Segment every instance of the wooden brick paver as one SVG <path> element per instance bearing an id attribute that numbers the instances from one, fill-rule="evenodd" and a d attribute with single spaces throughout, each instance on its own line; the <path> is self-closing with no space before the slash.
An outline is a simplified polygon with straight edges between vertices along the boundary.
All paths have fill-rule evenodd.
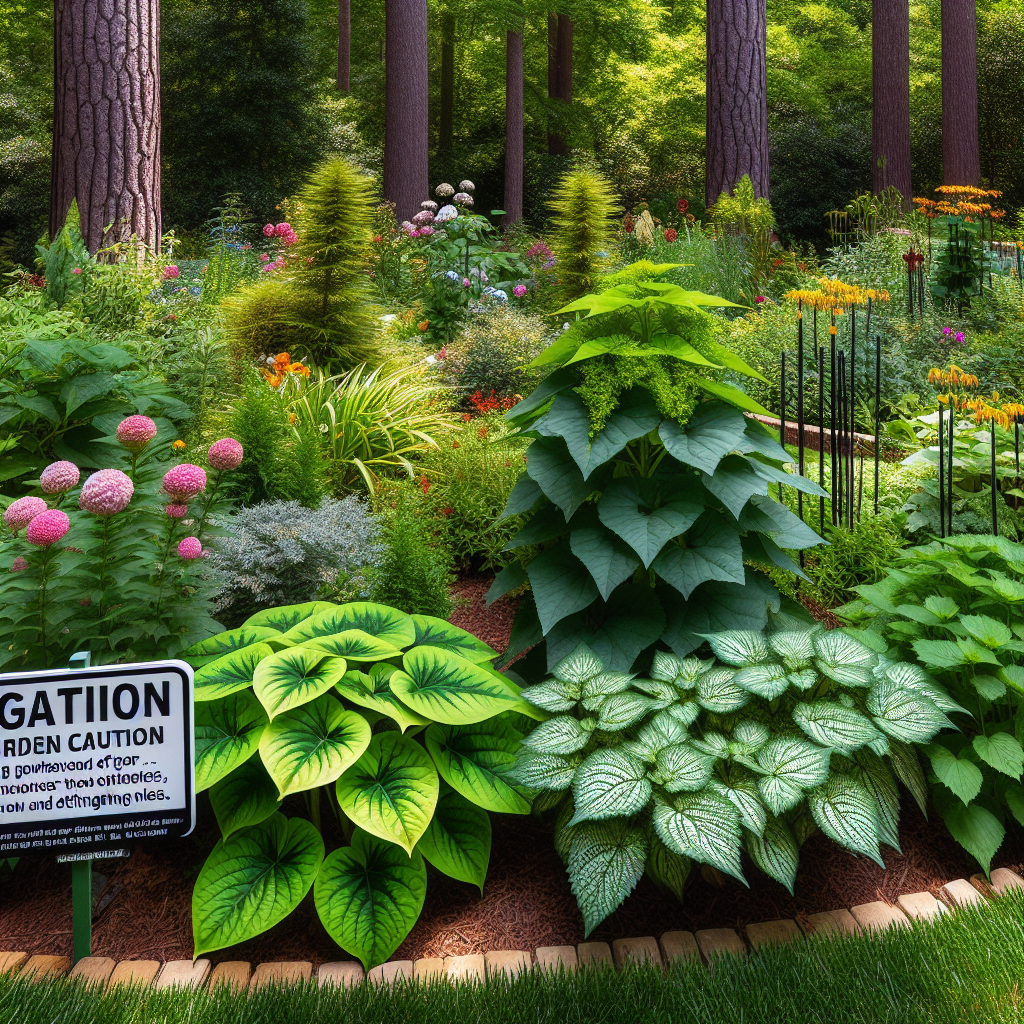
<path id="1" fill-rule="evenodd" d="M 746 930 L 747 939 L 752 949 L 757 949 L 767 945 L 773 945 L 784 944 L 802 938 L 802 934 L 794 919 L 781 919 L 777 920 L 747 925 Z"/>
<path id="2" fill-rule="evenodd" d="M 932 920 L 948 910 L 944 904 L 940 903 L 927 891 L 917 893 L 900 895 L 897 899 L 897 903 L 901 910 L 911 919 L 923 921 Z"/>
<path id="3" fill-rule="evenodd" d="M 21 976 L 33 980 L 62 976 L 72 967 L 70 957 L 39 954 L 30 957 L 21 970 Z"/>
<path id="4" fill-rule="evenodd" d="M 154 989 L 161 990 L 176 987 L 192 989 L 198 989 L 202 987 L 210 974 L 211 964 L 207 958 L 200 958 L 194 962 L 190 960 L 174 960 L 166 962 L 154 982 Z"/>
<path id="5" fill-rule="evenodd" d="M 82 981 L 91 986 L 95 985 L 102 986 L 106 984 L 116 965 L 116 961 L 109 957 L 90 957 L 81 958 L 74 966 L 69 975 L 69 979 Z"/>
<path id="6" fill-rule="evenodd" d="M 620 969 L 629 964 L 638 965 L 649 963 L 661 966 L 661 957 L 657 941 L 653 936 L 635 938 L 619 939 L 613 941 L 612 945 L 613 959 L 616 967 Z"/>
<path id="7" fill-rule="evenodd" d="M 674 961 L 700 959 L 700 952 L 693 933 L 688 931 L 671 931 L 663 934 L 660 939 L 660 947 L 664 963 L 668 965 Z"/>
<path id="8" fill-rule="evenodd" d="M 909 923 L 908 919 L 899 908 L 891 907 L 880 900 L 852 907 L 851 912 L 864 932 L 873 931 L 882 931 L 892 927 L 907 927 Z"/>
<path id="9" fill-rule="evenodd" d="M 322 985 L 332 985 L 342 988 L 353 987 L 360 984 L 364 981 L 365 975 L 362 965 L 355 961 L 328 962 L 319 966 L 317 974 L 318 982 Z"/>
<path id="10" fill-rule="evenodd" d="M 117 963 L 110 976 L 108 983 L 108 990 L 121 986 L 132 986 L 147 987 L 151 986 L 161 967 L 160 962 L 155 960 L 125 960 Z"/>
<path id="11" fill-rule="evenodd" d="M 489 951 L 485 956 L 485 971 L 487 977 L 496 977 L 503 975 L 509 978 L 514 978 L 529 971 L 532 966 L 532 960 L 529 952 L 518 950 Z"/>
<path id="12" fill-rule="evenodd" d="M 374 968 L 367 972 L 367 981 L 377 985 L 386 984 L 395 984 L 413 980 L 413 961 L 409 960 L 389 961 Z"/>
<path id="13" fill-rule="evenodd" d="M 485 978 L 485 959 L 484 954 L 470 954 L 459 956 L 450 956 L 445 958 L 445 977 L 452 982 L 466 982 L 470 983 L 483 982 Z"/>
<path id="14" fill-rule="evenodd" d="M 210 981 L 210 991 L 222 985 L 226 985 L 235 991 L 245 991 L 248 987 L 252 972 L 250 963 L 238 961 L 226 961 L 216 965 L 213 970 Z"/>
<path id="15" fill-rule="evenodd" d="M 997 894 L 1003 895 L 1012 890 L 1020 889 L 1024 889 L 1024 879 L 1013 870 L 1006 868 L 996 868 L 991 873 L 991 883 L 992 887 Z"/>
<path id="16" fill-rule="evenodd" d="M 249 987 L 250 991 L 255 992 L 268 985 L 283 986 L 292 986 L 299 985 L 309 980 L 312 975 L 312 963 L 302 961 L 285 961 L 283 962 L 269 962 L 258 965 L 252 976 Z"/>
<path id="17" fill-rule="evenodd" d="M 809 915 L 807 919 L 810 927 L 806 930 L 808 934 L 827 934 L 831 933 L 850 934 L 858 934 L 861 930 L 856 920 L 848 909 L 840 909 Z"/>
<path id="18" fill-rule="evenodd" d="M 553 973 L 561 971 L 575 971 L 579 964 L 578 954 L 575 946 L 569 945 L 539 947 L 536 951 L 536 957 L 538 968 L 543 971 Z"/>
<path id="19" fill-rule="evenodd" d="M 945 884 L 941 890 L 942 896 L 955 907 L 963 907 L 981 905 L 986 902 L 984 895 L 973 885 L 965 879 L 957 879 Z"/>
<path id="20" fill-rule="evenodd" d="M 710 962 L 714 957 L 728 954 L 742 956 L 746 955 L 746 947 L 739 935 L 734 929 L 702 929 L 695 932 L 695 940 L 705 961 Z"/>
<path id="21" fill-rule="evenodd" d="M 446 977 L 443 957 L 427 957 L 414 961 L 413 974 L 414 980 L 421 982 L 428 982 L 442 980 Z"/>
<path id="22" fill-rule="evenodd" d="M 0 975 L 17 971 L 28 959 L 28 954 L 25 952 L 0 952 Z"/>
<path id="23" fill-rule="evenodd" d="M 580 966 L 603 966 L 610 967 L 614 965 L 610 946 L 604 942 L 586 942 L 578 945 L 577 950 L 578 962 Z"/>

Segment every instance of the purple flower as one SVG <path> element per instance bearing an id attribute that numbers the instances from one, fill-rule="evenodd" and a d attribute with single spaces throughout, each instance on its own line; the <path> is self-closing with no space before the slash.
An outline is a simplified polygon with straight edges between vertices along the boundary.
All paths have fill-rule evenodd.
<path id="1" fill-rule="evenodd" d="M 942 333 L 947 336 L 952 334 L 952 328 L 950 327 L 945 327 L 942 329 Z"/>
<path id="2" fill-rule="evenodd" d="M 79 507 L 100 516 L 111 516 L 123 511 L 131 501 L 134 491 L 134 484 L 126 474 L 116 469 L 105 469 L 95 472 L 84 482 L 79 500 Z"/>
<path id="3" fill-rule="evenodd" d="M 16 500 L 9 505 L 4 513 L 4 519 L 9 528 L 15 532 L 29 525 L 34 518 L 47 510 L 47 505 L 44 499 L 34 496 L 26 496 Z"/>
<path id="4" fill-rule="evenodd" d="M 172 498 L 173 504 L 185 504 L 205 489 L 207 482 L 206 472 L 199 467 L 191 464 L 185 463 L 172 468 L 165 475 L 163 479 L 163 488 Z"/>
<path id="5" fill-rule="evenodd" d="M 474 205 L 474 200 L 470 195 L 464 192 L 459 192 L 454 195 L 452 199 L 453 203 L 469 206 Z"/>
<path id="6" fill-rule="evenodd" d="M 513 291 L 513 295 L 518 298 L 522 298 L 527 292 L 527 287 L 521 283 L 514 286 Z"/>
<path id="7" fill-rule="evenodd" d="M 965 340 L 964 332 L 956 332 L 955 339 L 957 343 L 963 344 Z"/>
<path id="8" fill-rule="evenodd" d="M 421 226 L 429 224 L 432 222 L 434 214 L 428 210 L 422 210 L 412 218 L 414 224 Z"/>
<path id="9" fill-rule="evenodd" d="M 9 572 L 21 572 L 28 568 L 28 562 L 24 556 L 17 556 L 13 561 Z"/>
<path id="10" fill-rule="evenodd" d="M 47 494 L 58 494 L 63 493 L 79 483 L 80 475 L 78 467 L 72 462 L 61 460 L 48 465 L 41 473 L 40 482 L 41 489 Z"/>
<path id="11" fill-rule="evenodd" d="M 183 560 L 190 561 L 198 558 L 203 555 L 202 545 L 199 539 L 195 537 L 186 537 L 178 544 L 178 554 Z"/>
<path id="12" fill-rule="evenodd" d="M 429 236 L 433 234 L 433 229 L 430 225 L 426 225 L 419 230 L 419 236 Z"/>
<path id="13" fill-rule="evenodd" d="M 470 287 L 471 283 L 469 278 L 463 278 L 462 285 L 466 288 Z"/>
<path id="14" fill-rule="evenodd" d="M 226 436 L 214 443 L 210 448 L 207 455 L 207 460 L 211 468 L 222 471 L 236 469 L 242 462 L 244 454 L 243 446 L 236 440 Z"/>
<path id="15" fill-rule="evenodd" d="M 26 533 L 26 539 L 36 547 L 49 547 L 64 537 L 70 528 L 70 521 L 65 513 L 57 509 L 50 509 L 35 516 L 28 526 Z"/>
<path id="16" fill-rule="evenodd" d="M 116 434 L 118 442 L 126 449 L 133 454 L 139 454 L 157 434 L 157 427 L 153 420 L 143 415 L 132 415 L 123 420 L 117 427 Z"/>

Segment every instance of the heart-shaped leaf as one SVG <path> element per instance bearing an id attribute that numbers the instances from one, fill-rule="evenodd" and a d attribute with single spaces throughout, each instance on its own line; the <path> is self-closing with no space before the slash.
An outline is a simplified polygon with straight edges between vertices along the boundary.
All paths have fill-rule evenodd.
<path id="1" fill-rule="evenodd" d="M 264 643 L 257 643 L 229 653 L 201 667 L 194 674 L 194 698 L 197 703 L 215 700 L 252 686 L 254 682 L 255 673 L 260 663 L 274 653 L 271 647 Z"/>
<path id="2" fill-rule="evenodd" d="M 280 634 L 278 630 L 268 626 L 242 626 L 237 628 L 220 633 L 194 644 L 181 654 L 182 658 L 190 663 L 194 668 L 198 668 L 234 651 L 239 650 Z"/>
<path id="3" fill-rule="evenodd" d="M 659 434 L 668 452 L 682 463 L 694 466 L 706 473 L 713 474 L 722 458 L 735 449 L 743 441 L 745 430 L 745 418 L 739 410 L 722 402 L 709 402 L 700 406 L 697 412 L 684 427 L 674 420 L 667 420 L 660 427 Z"/>
<path id="4" fill-rule="evenodd" d="M 456 791 L 446 785 L 439 797 L 435 812 L 426 831 L 415 848 L 436 868 L 452 878 L 477 886 L 482 896 L 491 848 L 491 825 L 488 813 L 467 800 Z"/>
<path id="5" fill-rule="evenodd" d="M 567 522 L 593 489 L 584 479 L 564 440 L 560 438 L 540 437 L 531 444 L 527 453 L 527 472 L 550 500 L 560 507 Z"/>
<path id="6" fill-rule="evenodd" d="M 970 803 L 980 792 L 984 779 L 981 769 L 967 757 L 959 757 L 939 743 L 933 743 L 923 748 L 928 757 L 938 779 L 965 804 Z"/>
<path id="7" fill-rule="evenodd" d="M 195 711 L 195 775 L 197 792 L 207 789 L 250 758 L 257 748 L 268 721 L 267 715 L 250 691 L 241 690 L 225 697 L 197 704 Z"/>
<path id="8" fill-rule="evenodd" d="M 598 597 L 598 590 L 586 566 L 569 550 L 561 544 L 544 550 L 529 563 L 526 570 L 533 590 L 533 597 L 542 627 L 546 634 L 561 620 L 588 607 Z"/>
<path id="9" fill-rule="evenodd" d="M 415 639 L 415 631 L 409 615 L 388 606 L 367 602 L 356 602 L 340 605 L 330 605 L 286 633 L 285 638 L 295 643 L 357 629 L 377 638 L 399 649 L 406 647 Z"/>
<path id="10" fill-rule="evenodd" d="M 1024 751 L 1019 741 L 1007 732 L 994 732 L 987 736 L 979 735 L 973 738 L 973 748 L 983 761 L 1003 774 L 1017 781 L 1024 773 Z"/>
<path id="11" fill-rule="evenodd" d="M 389 685 L 390 678 L 397 670 L 393 665 L 372 665 L 369 673 L 353 670 L 348 671 L 336 686 L 337 691 L 346 699 L 358 705 L 385 715 L 395 721 L 403 733 L 411 726 L 430 724 L 430 719 L 416 713 L 405 706 L 395 695 Z"/>
<path id="12" fill-rule="evenodd" d="M 873 686 L 867 697 L 866 708 L 879 728 L 895 739 L 916 743 L 926 742 L 943 727 L 949 725 L 949 721 L 930 699 L 918 692 L 904 688 L 889 679 L 883 679 Z"/>
<path id="13" fill-rule="evenodd" d="M 259 747 L 261 759 L 277 785 L 281 799 L 288 795 L 331 783 L 338 779 L 344 770 L 357 761 L 369 745 L 371 732 L 369 725 L 361 714 L 344 709 L 340 702 L 329 694 L 325 694 L 308 703 L 277 716 L 264 732 Z"/>
<path id="14" fill-rule="evenodd" d="M 284 633 L 299 623 L 313 615 L 330 609 L 334 606 L 328 602 L 315 601 L 302 604 L 276 607 L 262 610 L 249 617 L 243 625 L 247 627 L 268 627 Z"/>
<path id="15" fill-rule="evenodd" d="M 723 582 L 742 583 L 745 577 L 742 546 L 739 532 L 717 512 L 704 512 L 687 534 L 685 546 L 667 544 L 654 560 L 651 566 L 658 575 L 688 598 L 699 585 L 710 580 L 718 580 Z"/>
<path id="16" fill-rule="evenodd" d="M 411 854 L 414 846 L 425 831 L 433 814 L 439 791 L 438 774 L 426 751 L 413 740 L 397 732 L 385 732 L 372 736 L 368 747 L 358 761 L 346 770 L 337 783 L 337 798 L 341 810 L 360 828 L 388 842 L 396 844 Z"/>
<path id="17" fill-rule="evenodd" d="M 627 580 L 641 564 L 639 556 L 623 541 L 603 525 L 575 530 L 570 535 L 571 552 L 586 566 L 602 598 L 606 600 L 617 586 Z"/>
<path id="18" fill-rule="evenodd" d="M 257 667 L 253 678 L 254 692 L 272 719 L 277 715 L 309 702 L 333 688 L 343 677 L 347 669 L 344 659 L 330 657 L 320 651 L 299 647 L 285 649 L 262 660 Z"/>
<path id="19" fill-rule="evenodd" d="M 320 651 L 335 657 L 340 657 L 353 662 L 369 662 L 378 661 L 399 656 L 402 652 L 390 644 L 359 629 L 350 629 L 342 632 L 304 641 L 300 645 L 305 649 Z"/>
<path id="20" fill-rule="evenodd" d="M 689 876 L 691 863 L 688 858 L 683 857 L 668 849 L 657 836 L 653 834 L 650 838 L 650 848 L 645 868 L 646 873 L 660 886 L 673 894 L 679 902 L 683 902 L 684 889 Z"/>
<path id="21" fill-rule="evenodd" d="M 437 617 L 425 615 L 411 615 L 415 633 L 415 639 L 412 646 L 426 646 L 447 651 L 473 663 L 487 663 L 498 657 L 497 652 L 472 634 Z"/>
<path id="22" fill-rule="evenodd" d="M 647 804 L 652 794 L 652 786 L 647 776 L 646 767 L 642 761 L 621 749 L 612 748 L 595 751 L 580 765 L 573 783 L 574 815 L 568 827 L 589 819 L 604 819 L 614 817 L 629 817 L 641 811 Z"/>
<path id="23" fill-rule="evenodd" d="M 681 855 L 713 866 L 747 884 L 742 874 L 740 859 L 740 846 L 741 830 L 739 813 L 732 803 L 723 797 L 707 790 L 702 792 L 681 794 L 673 798 L 671 804 L 661 801 L 654 803 L 653 822 L 658 835 L 669 849 Z"/>
<path id="24" fill-rule="evenodd" d="M 265 821 L 216 844 L 200 871 L 193 893 L 192 910 L 195 956 L 236 944 L 267 931 L 295 909 L 312 886 L 324 857 L 324 843 L 314 825 L 302 819 L 287 819 L 277 812 Z"/>
<path id="25" fill-rule="evenodd" d="M 746 833 L 746 847 L 751 857 L 764 872 L 784 886 L 793 895 L 799 856 L 797 844 L 789 827 L 779 818 L 771 818 L 767 822 L 761 836 L 750 832 Z"/>
<path id="26" fill-rule="evenodd" d="M 264 821 L 277 811 L 281 805 L 276 784 L 271 778 L 259 756 L 254 756 L 215 784 L 210 791 L 210 800 L 223 838 L 228 839 L 233 833 Z"/>
<path id="27" fill-rule="evenodd" d="M 703 512 L 703 506 L 690 500 L 663 494 L 658 486 L 631 478 L 619 478 L 608 485 L 598 503 L 598 513 L 602 523 L 626 542 L 639 556 L 645 568 L 649 568 L 660 551 L 668 541 L 688 530 Z"/>
<path id="28" fill-rule="evenodd" d="M 385 962 L 406 937 L 418 919 L 425 899 L 427 880 L 425 863 L 417 851 L 410 858 L 395 846 L 357 829 L 350 847 L 335 850 L 326 858 L 316 878 L 314 896 L 317 912 L 326 930 L 341 947 L 358 957 L 367 970 Z"/>
<path id="29" fill-rule="evenodd" d="M 727 455 L 720 463 L 713 475 L 705 473 L 703 479 L 704 486 L 713 494 L 718 497 L 735 518 L 739 518 L 747 502 L 757 495 L 766 495 L 769 484 L 754 471 L 745 458 L 737 455 Z"/>
<path id="30" fill-rule="evenodd" d="M 853 778 L 833 773 L 824 784 L 812 790 L 808 795 L 808 804 L 817 825 L 829 838 L 851 850 L 868 856 L 880 866 L 885 867 L 878 848 L 877 806 L 873 797 L 867 788 Z"/>
<path id="31" fill-rule="evenodd" d="M 822 700 L 809 703 L 797 703 L 792 712 L 793 720 L 809 737 L 821 746 L 832 747 L 841 753 L 848 754 L 866 745 L 878 736 L 878 731 L 867 717 L 854 708 L 848 708 L 834 701 Z"/>

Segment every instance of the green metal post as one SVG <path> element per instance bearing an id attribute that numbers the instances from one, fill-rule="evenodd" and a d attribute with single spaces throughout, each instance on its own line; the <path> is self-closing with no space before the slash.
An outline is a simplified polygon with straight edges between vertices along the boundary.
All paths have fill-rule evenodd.
<path id="1" fill-rule="evenodd" d="M 77 963 L 80 959 L 91 955 L 91 939 L 92 905 L 91 881 L 92 863 L 91 859 L 71 863 L 72 881 L 72 912 L 74 961 Z"/>

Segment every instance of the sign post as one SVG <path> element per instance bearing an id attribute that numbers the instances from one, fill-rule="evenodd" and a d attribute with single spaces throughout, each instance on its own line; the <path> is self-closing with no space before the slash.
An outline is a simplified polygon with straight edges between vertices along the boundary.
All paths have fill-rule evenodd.
<path id="1" fill-rule="evenodd" d="M 91 860 L 127 856 L 126 842 L 143 838 L 177 838 L 191 834 L 196 822 L 193 741 L 193 674 L 186 662 L 170 661 L 8 674 L 0 674 L 0 856 L 53 852 L 59 862 L 71 863 L 74 954 L 76 961 L 91 952 Z"/>

